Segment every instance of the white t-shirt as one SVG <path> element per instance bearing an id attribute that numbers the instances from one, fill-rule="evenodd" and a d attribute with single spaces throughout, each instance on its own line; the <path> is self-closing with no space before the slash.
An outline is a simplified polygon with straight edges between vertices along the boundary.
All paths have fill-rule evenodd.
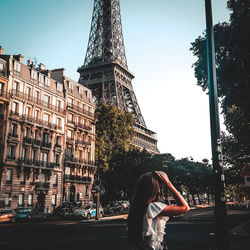
<path id="1" fill-rule="evenodd" d="M 161 244 L 163 240 L 163 237 L 165 233 L 165 227 L 167 220 L 168 222 L 169 217 L 163 216 L 158 216 L 161 212 L 167 205 L 160 202 L 153 202 L 151 203 L 150 203 L 146 211 L 146 213 L 143 220 L 143 229 L 142 233 L 144 237 L 143 244 L 143 249 L 148 250 L 160 250 L 164 248 Z"/>

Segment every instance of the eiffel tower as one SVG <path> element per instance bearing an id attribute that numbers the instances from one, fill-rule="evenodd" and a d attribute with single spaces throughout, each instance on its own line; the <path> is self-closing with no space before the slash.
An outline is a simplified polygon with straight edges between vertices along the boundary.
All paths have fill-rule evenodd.
<path id="1" fill-rule="evenodd" d="M 140 148 L 144 148 L 148 151 L 154 154 L 158 153 L 156 133 L 148 129 L 140 110 L 132 84 L 133 75 L 128 69 L 122 30 L 120 7 L 120 3 L 119 0 L 94 0 L 94 6 L 90 33 L 84 65 L 78 68 L 77 70 L 80 74 L 79 83 L 91 89 L 95 104 L 100 106 L 102 103 L 113 104 L 122 110 L 131 112 L 136 122 L 134 129 L 136 134 L 132 141 L 132 143 Z"/>

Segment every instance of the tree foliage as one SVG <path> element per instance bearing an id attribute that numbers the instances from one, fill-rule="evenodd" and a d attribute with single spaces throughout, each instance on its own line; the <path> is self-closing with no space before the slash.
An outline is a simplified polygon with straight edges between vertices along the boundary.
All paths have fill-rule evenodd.
<path id="1" fill-rule="evenodd" d="M 214 25 L 215 54 L 216 60 L 216 72 L 217 76 L 218 92 L 221 102 L 222 113 L 224 117 L 226 127 L 231 136 L 223 135 L 223 146 L 225 154 L 226 163 L 234 165 L 235 174 L 239 173 L 243 165 L 243 158 L 249 162 L 250 142 L 249 144 L 250 132 L 250 104 L 249 100 L 250 78 L 250 45 L 249 41 L 250 33 L 249 25 L 250 21 L 250 0 L 228 0 L 227 5 L 230 12 L 230 21 Z M 191 50 L 198 60 L 193 65 L 198 84 L 205 92 L 208 88 L 207 69 L 206 46 L 206 34 L 201 35 L 192 44 Z"/>
<path id="2" fill-rule="evenodd" d="M 104 104 L 101 106 L 97 107 L 95 114 L 97 119 L 96 126 L 96 136 L 95 159 L 100 171 L 103 172 L 109 170 L 109 163 L 113 156 L 121 152 L 126 152 L 132 147 L 131 140 L 134 135 L 133 124 L 134 126 L 134 120 L 131 113 L 122 111 L 113 105 Z"/>
<path id="3" fill-rule="evenodd" d="M 150 171 L 162 171 L 166 172 L 173 183 L 179 190 L 187 192 L 192 195 L 207 193 L 211 193 L 211 166 L 203 163 L 190 161 L 186 158 L 177 161 L 171 154 L 167 154 L 150 155 L 146 150 L 141 151 L 137 149 L 134 149 L 129 151 L 116 154 L 112 159 L 110 164 L 112 171 L 105 172 L 103 176 L 103 184 L 107 193 L 102 198 L 103 202 L 116 199 L 122 195 L 124 199 L 131 199 L 135 189 L 136 182 L 141 174 Z"/>

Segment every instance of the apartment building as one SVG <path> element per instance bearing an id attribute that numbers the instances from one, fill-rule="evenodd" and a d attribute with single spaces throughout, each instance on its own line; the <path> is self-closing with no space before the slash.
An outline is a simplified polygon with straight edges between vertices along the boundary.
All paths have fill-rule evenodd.
<path id="1" fill-rule="evenodd" d="M 91 192 L 94 179 L 94 175 L 96 171 L 96 167 L 94 162 L 95 136 L 95 131 L 94 108 L 91 91 L 85 87 L 64 75 L 64 68 L 52 70 L 51 75 L 56 81 L 63 82 L 65 94 L 66 111 L 65 134 L 65 139 L 66 143 L 65 147 L 63 168 L 64 174 L 63 201 L 75 202 L 80 201 L 83 203 L 89 203 L 93 198 Z"/>
<path id="2" fill-rule="evenodd" d="M 96 170 L 94 162 L 95 133 L 94 108 L 91 91 L 64 75 L 64 69 L 49 70 L 41 63 L 37 67 L 29 60 L 24 64 L 22 55 L 5 55 L 1 46 L 0 49 L 0 114 L 1 118 L 0 125 L 0 202 L 6 207 L 15 208 L 19 206 L 26 207 L 37 207 L 41 213 L 45 212 L 49 213 L 53 212 L 54 208 L 65 201 L 73 202 L 78 201 L 87 203 L 93 200 L 91 191 Z"/>

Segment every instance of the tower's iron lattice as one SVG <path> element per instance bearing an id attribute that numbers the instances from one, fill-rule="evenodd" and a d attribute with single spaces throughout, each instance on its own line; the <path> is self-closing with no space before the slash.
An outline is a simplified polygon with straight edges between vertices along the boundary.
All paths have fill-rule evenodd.
<path id="1" fill-rule="evenodd" d="M 136 122 L 135 131 L 136 129 L 136 135 L 132 142 L 140 147 L 145 148 L 154 153 L 158 153 L 157 144 L 156 133 L 148 129 L 141 113 L 132 85 L 133 74 L 128 69 L 122 30 L 120 8 L 120 4 L 119 0 L 94 0 L 94 6 L 88 45 L 84 65 L 78 69 L 80 76 L 79 82 L 85 86 L 92 90 L 95 104 L 98 105 L 105 103 L 112 104 L 125 111 L 131 112 Z"/>

